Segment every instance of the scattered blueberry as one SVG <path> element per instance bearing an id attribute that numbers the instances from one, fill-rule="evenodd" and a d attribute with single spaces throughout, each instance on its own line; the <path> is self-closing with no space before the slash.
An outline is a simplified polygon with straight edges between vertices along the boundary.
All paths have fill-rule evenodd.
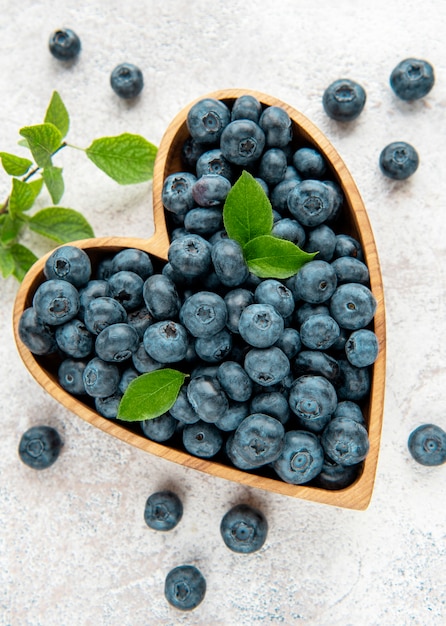
<path id="1" fill-rule="evenodd" d="M 366 100 L 366 93 L 363 87 L 351 79 L 338 79 L 329 85 L 324 92 L 322 101 L 325 112 L 332 119 L 343 122 L 348 122 L 357 118 L 363 110 Z"/>
<path id="2" fill-rule="evenodd" d="M 392 179 L 399 180 L 405 180 L 415 173 L 419 164 L 419 157 L 417 152 L 413 146 L 403 141 L 397 141 L 389 144 L 381 151 L 379 158 L 379 165 L 381 170 L 384 175 Z"/>
<path id="3" fill-rule="evenodd" d="M 63 443 L 57 430 L 49 426 L 42 425 L 32 427 L 23 434 L 20 440 L 18 451 L 19 456 L 23 463 L 34 469 L 39 470 L 45 469 L 51 466 L 57 459 L 60 453 Z"/>
<path id="4" fill-rule="evenodd" d="M 410 453 L 416 462 L 426 466 L 437 466 L 446 462 L 446 433 L 438 426 L 434 424 L 423 424 L 411 432 L 408 441 L 408 447 Z"/>
<path id="5" fill-rule="evenodd" d="M 223 517 L 220 524 L 220 532 L 224 542 L 227 547 L 234 552 L 246 554 L 258 551 L 264 544 L 266 540 L 268 529 L 267 521 L 263 513 L 258 509 L 246 504 L 238 504 L 230 509 Z"/>
<path id="6" fill-rule="evenodd" d="M 203 600 L 206 592 L 206 583 L 205 579 L 201 573 L 195 566 L 189 565 L 182 565 L 176 567 L 169 572 L 165 581 L 165 596 L 168 602 L 173 606 L 178 609 L 187 611 L 195 609 Z"/>
<path id="7" fill-rule="evenodd" d="M 66 28 L 56 30 L 52 33 L 49 39 L 49 49 L 52 55 L 57 59 L 63 61 L 71 60 L 78 56 L 81 48 L 81 43 L 79 38 L 73 30 Z"/>
<path id="8" fill-rule="evenodd" d="M 428 61 L 412 58 L 407 58 L 397 64 L 390 76 L 390 84 L 392 89 L 397 96 L 403 100 L 410 101 L 422 98 L 430 92 L 435 82 L 434 70 L 432 66 Z"/>
<path id="9" fill-rule="evenodd" d="M 147 525 L 154 530 L 165 531 L 172 530 L 179 522 L 183 515 L 183 505 L 180 499 L 176 494 L 169 490 L 164 490 L 153 493 L 149 496 L 146 502 L 144 512 L 144 519 Z"/>
<path id="10" fill-rule="evenodd" d="M 126 99 L 133 99 L 141 93 L 144 85 L 143 75 L 140 69 L 136 65 L 129 63 L 122 63 L 114 68 L 110 76 L 110 83 L 113 90 L 119 97 Z"/>

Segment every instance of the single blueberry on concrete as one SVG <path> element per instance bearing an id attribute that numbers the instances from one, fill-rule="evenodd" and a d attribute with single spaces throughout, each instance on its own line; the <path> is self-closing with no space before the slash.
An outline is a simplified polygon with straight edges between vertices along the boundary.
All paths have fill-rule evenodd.
<path id="1" fill-rule="evenodd" d="M 416 462 L 426 466 L 437 466 L 446 462 L 446 434 L 444 430 L 437 425 L 433 424 L 423 424 L 412 431 L 408 440 L 408 448 L 410 453 Z"/>
<path id="2" fill-rule="evenodd" d="M 57 430 L 52 427 L 43 425 L 30 427 L 21 437 L 18 450 L 19 457 L 22 462 L 33 469 L 40 470 L 50 467 L 57 459 L 60 453 L 63 443 Z"/>
<path id="3" fill-rule="evenodd" d="M 144 85 L 144 81 L 142 71 L 135 65 L 131 63 L 121 63 L 112 70 L 110 77 L 110 84 L 114 92 L 120 97 L 126 99 L 130 99 L 134 98 L 140 94 Z"/>
<path id="4" fill-rule="evenodd" d="M 52 55 L 57 59 L 63 61 L 68 61 L 73 59 L 78 56 L 81 48 L 81 43 L 79 37 L 72 29 L 66 28 L 62 28 L 55 31 L 50 35 L 49 42 L 49 49 Z"/>
<path id="5" fill-rule="evenodd" d="M 352 121 L 358 117 L 364 108 L 366 100 L 366 93 L 363 87 L 356 82 L 350 79 L 338 79 L 329 85 L 324 92 L 322 100 L 324 110 L 329 117 L 335 120 L 343 122 L 348 122 Z"/>
<path id="6" fill-rule="evenodd" d="M 178 495 L 169 490 L 164 490 L 153 493 L 149 496 L 146 502 L 144 512 L 144 519 L 147 525 L 154 530 L 165 531 L 172 530 L 179 522 L 183 515 L 183 505 Z"/>
<path id="7" fill-rule="evenodd" d="M 178 609 L 187 611 L 195 609 L 204 599 L 206 591 L 206 583 L 205 579 L 201 573 L 195 566 L 189 565 L 182 565 L 176 567 L 169 572 L 166 578 L 164 591 L 167 601 L 173 606 Z"/>
<path id="8" fill-rule="evenodd" d="M 259 550 L 265 543 L 268 531 L 268 526 L 267 521 L 263 513 L 258 509 L 246 504 L 242 503 L 231 508 L 223 517 L 220 524 L 220 532 L 224 542 L 227 547 L 234 552 L 246 554 L 252 553 Z"/>
<path id="9" fill-rule="evenodd" d="M 435 78 L 433 66 L 426 60 L 411 58 L 407 58 L 397 64 L 397 65 L 392 71 L 390 77 L 390 85 L 395 94 L 403 100 L 410 101 L 419 99 L 427 95 L 431 90 L 435 82 Z"/>

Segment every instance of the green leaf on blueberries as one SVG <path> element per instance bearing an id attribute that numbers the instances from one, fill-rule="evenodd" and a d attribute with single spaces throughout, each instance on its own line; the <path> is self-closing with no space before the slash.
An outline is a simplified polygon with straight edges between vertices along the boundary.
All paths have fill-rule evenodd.
<path id="1" fill-rule="evenodd" d="M 58 92 L 54 91 L 46 112 L 44 122 L 53 124 L 60 131 L 62 138 L 68 133 L 70 121 L 68 112 Z"/>
<path id="2" fill-rule="evenodd" d="M 235 240 L 243 246 L 256 237 L 270 234 L 273 224 L 273 216 L 271 204 L 261 185 L 247 171 L 243 171 L 241 175 L 229 192 L 224 205 L 223 216 L 224 226 L 230 238 Z"/>
<path id="3" fill-rule="evenodd" d="M 87 156 L 95 165 L 118 183 L 123 185 L 139 183 L 151 180 L 153 173 L 153 169 L 157 148 L 141 136 L 128 133 L 124 133 L 118 136 L 105 137 L 94 140 L 86 150 Z"/>
<path id="4" fill-rule="evenodd" d="M 22 176 L 26 174 L 32 165 L 32 161 L 28 159 L 4 152 L 0 152 L 0 156 L 3 167 L 7 174 L 14 176 Z"/>
<path id="5" fill-rule="evenodd" d="M 31 230 L 61 244 L 76 240 L 94 237 L 94 233 L 92 227 L 81 213 L 72 209 L 59 207 L 49 207 L 39 211 L 29 219 L 28 224 Z"/>
<path id="6" fill-rule="evenodd" d="M 22 281 L 25 275 L 33 264 L 37 261 L 36 255 L 30 250 L 26 247 L 18 243 L 16 243 L 9 248 L 10 253 L 11 252 L 14 263 L 14 269 L 12 273 L 18 281 Z"/>
<path id="7" fill-rule="evenodd" d="M 38 166 L 43 168 L 51 165 L 51 158 L 54 152 L 61 146 L 62 140 L 62 135 L 59 129 L 52 123 L 47 122 L 42 124 L 31 126 L 23 127 L 19 132 L 27 141 L 32 154 L 35 161 Z"/>
<path id="8" fill-rule="evenodd" d="M 12 189 L 9 200 L 9 212 L 13 216 L 28 210 L 33 206 L 36 196 L 36 190 L 32 185 L 17 178 L 12 178 Z"/>
<path id="9" fill-rule="evenodd" d="M 51 196 L 52 200 L 54 204 L 58 204 L 62 197 L 64 192 L 64 182 L 62 174 L 62 168 L 57 167 L 53 166 L 45 167 L 42 173 L 43 179 L 48 190 Z"/>
<path id="10" fill-rule="evenodd" d="M 121 400 L 118 410 L 117 418 L 126 421 L 140 421 L 153 419 L 164 414 L 172 407 L 176 400 L 186 377 L 186 374 L 170 368 L 163 368 L 139 376 L 130 383 Z"/>
<path id="11" fill-rule="evenodd" d="M 248 266 L 253 273 L 261 278 L 271 278 L 286 279 L 297 273 L 304 264 L 312 260 L 317 253 L 308 253 L 303 251 L 297 246 L 291 242 L 286 240 L 280 239 L 270 235 L 263 235 L 251 240 L 244 246 L 243 251 Z"/>

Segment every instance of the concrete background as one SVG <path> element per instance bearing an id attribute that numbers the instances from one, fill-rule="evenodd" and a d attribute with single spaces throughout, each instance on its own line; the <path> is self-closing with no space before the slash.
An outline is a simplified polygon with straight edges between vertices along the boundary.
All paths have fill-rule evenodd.
<path id="1" fill-rule="evenodd" d="M 184 0 L 80 0 L 73 2 L 42 0 L 0 0 L 0 150 L 15 151 L 19 127 L 41 121 L 53 90 L 58 89 L 71 115 L 70 143 L 84 147 L 99 136 L 135 131 L 157 145 L 172 118 L 187 102 L 216 89 L 231 87 L 251 88 L 275 95 L 302 111 L 328 136 L 353 174 L 368 210 L 381 260 L 387 307 L 388 361 L 383 437 L 374 496 L 367 512 L 354 512 L 248 489 L 192 471 L 148 455 L 97 430 L 57 404 L 29 375 L 16 352 L 11 329 L 11 315 L 17 284 L 13 279 L 1 280 L 0 405 L 0 625 L 5 626 L 154 626 L 187 624 L 213 626 L 271 624 L 329 626 L 439 626 L 446 623 L 445 466 L 429 469 L 416 464 L 407 452 L 407 438 L 414 427 L 429 420 L 446 429 L 444 339 L 446 328 L 445 270 L 446 126 L 446 4 L 434 0 L 374 0 L 319 0 L 231 0 L 212 2 Z M 58 162 L 66 171 L 66 190 L 62 205 L 83 211 L 99 235 L 151 235 L 151 183 L 122 189 L 95 168 L 80 151 L 66 149 Z M 228 508 L 242 499 L 261 507 L 271 528 L 262 551 L 242 558 L 227 551 L 219 536 L 219 521 Z M 18 461 L 17 448 L 21 433 L 38 422 L 52 424 L 60 430 L 66 445 L 58 462 L 45 472 L 34 472 Z M 164 578 L 171 568 L 186 561 L 196 564 L 207 578 L 207 597 L 195 611 L 185 615 L 169 607 L 163 596 Z M 393 66 L 408 55 L 428 59 L 436 69 L 436 85 L 426 99 L 411 104 L 396 100 L 387 83 Z M 326 85 L 343 75 L 359 81 L 367 91 L 367 104 L 359 120 L 345 128 L 326 118 L 320 100 Z M 165 486 L 175 488 L 184 500 L 184 519 L 174 531 L 164 534 L 153 533 L 143 522 L 144 503 L 149 494 Z M 406 140 L 414 145 L 422 158 L 418 172 L 407 182 L 392 182 L 381 175 L 377 166 L 380 150 L 392 140 Z M 144 71 L 145 89 L 136 103 L 126 103 L 113 94 L 108 82 L 111 70 L 122 61 L 134 62 Z M 79 60 L 68 68 L 51 57 L 46 44 L 50 33 L 61 26 L 73 27 L 83 42 Z M 48 242 L 37 238 L 25 239 L 38 255 L 50 248 Z M 0 171 L 0 200 L 9 193 L 8 177 Z M 51 204 L 43 193 L 39 206 Z"/>

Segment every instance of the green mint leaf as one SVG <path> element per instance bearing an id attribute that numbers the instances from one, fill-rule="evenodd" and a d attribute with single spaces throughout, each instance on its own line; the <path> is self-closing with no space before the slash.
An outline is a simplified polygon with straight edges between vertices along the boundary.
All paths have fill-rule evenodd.
<path id="1" fill-rule="evenodd" d="M 62 138 L 68 133 L 70 121 L 68 112 L 58 92 L 54 91 L 46 112 L 44 122 L 53 124 L 60 131 Z"/>
<path id="2" fill-rule="evenodd" d="M 9 248 L 0 247 L 0 270 L 4 279 L 13 274 L 15 267 L 14 258 L 12 253 Z"/>
<path id="3" fill-rule="evenodd" d="M 43 179 L 44 178 L 40 177 L 32 181 L 26 182 L 33 191 L 35 197 L 36 199 L 42 189 L 43 183 Z"/>
<path id="4" fill-rule="evenodd" d="M 184 382 L 186 375 L 176 370 L 165 368 L 148 373 L 140 375 L 130 383 L 121 400 L 118 410 L 117 418 L 126 421 L 140 421 L 152 419 L 160 416 L 168 411 L 173 405 Z"/>
<path id="5" fill-rule="evenodd" d="M 33 205 L 36 197 L 35 188 L 31 185 L 17 178 L 13 178 L 12 183 L 12 189 L 9 200 L 9 211 L 11 215 L 17 215 L 30 209 Z"/>
<path id="6" fill-rule="evenodd" d="M 118 136 L 95 139 L 86 150 L 87 157 L 100 169 L 117 182 L 124 185 L 144 182 L 152 178 L 154 162 L 157 151 L 156 147 L 141 136 L 128 133 L 124 133 Z"/>
<path id="7" fill-rule="evenodd" d="M 59 243 L 66 243 L 76 240 L 94 237 L 94 233 L 91 226 L 82 214 L 72 209 L 59 207 L 49 207 L 39 211 L 29 219 L 28 224 L 31 230 Z"/>
<path id="8" fill-rule="evenodd" d="M 51 165 L 51 158 L 54 152 L 61 146 L 62 140 L 62 135 L 59 129 L 53 123 L 44 123 L 38 125 L 23 127 L 19 132 L 27 141 L 34 159 L 38 166 L 43 168 Z"/>
<path id="9" fill-rule="evenodd" d="M 20 219 L 8 213 L 3 215 L 0 226 L 0 241 L 3 246 L 7 246 L 17 239 L 24 222 Z"/>
<path id="10" fill-rule="evenodd" d="M 297 246 L 291 242 L 286 240 L 280 239 L 270 235 L 263 235 L 249 241 L 243 248 L 245 259 L 251 271 L 256 275 L 262 278 L 271 278 L 286 279 L 297 273 L 300 268 L 306 263 L 312 260 L 317 253 L 308 253 L 303 251 Z"/>
<path id="11" fill-rule="evenodd" d="M 22 281 L 26 273 L 30 268 L 37 260 L 36 255 L 30 250 L 26 247 L 17 243 L 8 248 L 11 253 L 14 261 L 14 269 L 12 273 L 19 282 Z"/>
<path id="12" fill-rule="evenodd" d="M 32 165 L 32 161 L 28 159 L 17 156 L 16 155 L 4 152 L 0 152 L 0 156 L 3 167 L 6 173 L 12 176 L 22 176 L 26 174 Z"/>
<path id="13" fill-rule="evenodd" d="M 42 173 L 43 179 L 48 190 L 51 196 L 52 200 L 54 204 L 58 204 L 62 197 L 64 192 L 64 182 L 62 174 L 62 168 L 57 167 L 53 166 L 45 167 Z"/>
<path id="14" fill-rule="evenodd" d="M 232 187 L 225 201 L 223 213 L 224 226 L 230 238 L 236 240 L 243 246 L 251 240 L 262 235 L 270 235 L 273 224 L 273 216 L 270 201 L 259 183 L 247 171 L 243 171 L 240 177 Z"/>

